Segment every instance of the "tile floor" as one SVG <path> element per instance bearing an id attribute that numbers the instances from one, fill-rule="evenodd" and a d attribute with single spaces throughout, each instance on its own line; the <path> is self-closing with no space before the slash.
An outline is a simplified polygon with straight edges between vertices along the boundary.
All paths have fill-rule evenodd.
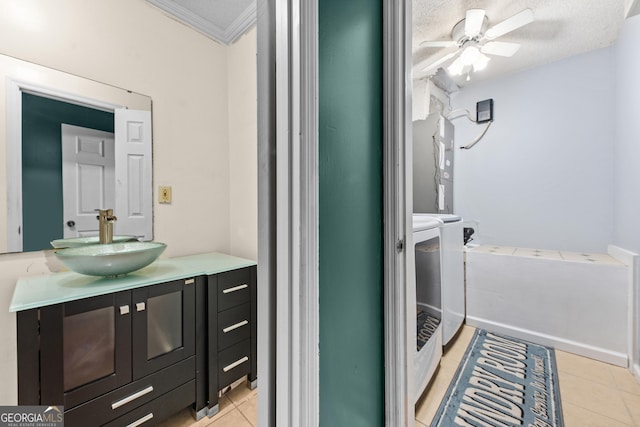
<path id="1" fill-rule="evenodd" d="M 258 425 L 257 418 L 257 389 L 251 391 L 246 385 L 246 381 L 225 393 L 219 401 L 220 409 L 218 414 L 211 418 L 205 417 L 199 421 L 195 422 L 191 414 L 191 409 L 186 409 L 160 424 L 158 424 L 162 427 L 255 427 Z"/>
<path id="2" fill-rule="evenodd" d="M 600 362 L 561 351 L 556 351 L 556 357 L 565 427 L 640 427 L 640 385 L 627 369 Z M 220 400 L 220 412 L 212 418 L 205 418 L 195 423 L 189 410 L 182 411 L 160 425 L 163 427 L 257 427 L 257 390 L 250 391 L 245 384 L 241 384 L 224 395 Z M 442 359 L 437 373 L 416 407 L 416 427 L 429 426 L 476 329 L 465 325 L 453 343 L 449 344 Z"/>
<path id="3" fill-rule="evenodd" d="M 640 427 L 640 385 L 627 369 L 557 350 L 556 357 L 565 427 Z M 476 329 L 465 325 L 454 342 L 447 347 L 436 375 L 416 406 L 416 427 L 429 426 Z"/>

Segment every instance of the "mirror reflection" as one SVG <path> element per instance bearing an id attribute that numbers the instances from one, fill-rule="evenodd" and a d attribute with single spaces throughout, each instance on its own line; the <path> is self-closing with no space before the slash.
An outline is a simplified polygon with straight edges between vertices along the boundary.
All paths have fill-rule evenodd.
<path id="1" fill-rule="evenodd" d="M 7 132 L 0 132 L 0 151 L 7 158 L 0 158 L 0 168 L 4 169 L 0 179 L 0 210 L 4 216 L 0 222 L 0 252 L 15 252 L 51 249 L 50 241 L 63 238 L 95 236 L 99 232 L 95 209 L 112 208 L 118 219 L 114 227 L 114 234 L 133 236 L 142 240 L 152 240 L 151 99 L 146 96 L 6 56 L 0 55 L 0 72 L 6 85 L 0 89 L 2 116 L 7 122 L 0 124 Z"/>

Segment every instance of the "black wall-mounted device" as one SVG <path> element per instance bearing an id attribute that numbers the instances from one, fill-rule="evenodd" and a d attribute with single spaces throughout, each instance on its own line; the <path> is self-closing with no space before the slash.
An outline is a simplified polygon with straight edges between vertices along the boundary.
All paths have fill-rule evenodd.
<path id="1" fill-rule="evenodd" d="M 488 99 L 477 102 L 476 107 L 476 123 L 483 123 L 493 121 L 493 99 Z"/>

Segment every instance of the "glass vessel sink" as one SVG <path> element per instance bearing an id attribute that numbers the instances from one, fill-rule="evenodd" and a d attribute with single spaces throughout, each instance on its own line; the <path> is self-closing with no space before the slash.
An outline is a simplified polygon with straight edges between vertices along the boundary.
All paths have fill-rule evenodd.
<path id="1" fill-rule="evenodd" d="M 123 275 L 140 269 L 154 262 L 166 248 L 166 244 L 158 242 L 143 242 L 135 241 L 131 242 L 104 244 L 97 244 L 66 248 L 56 251 L 55 255 L 67 268 L 78 273 L 94 276 L 111 277 Z"/>
<path id="2" fill-rule="evenodd" d="M 71 238 L 59 239 L 51 241 L 50 243 L 53 248 L 57 249 L 78 247 L 87 245 L 98 244 L 99 242 L 99 236 L 92 236 L 90 237 L 83 237 Z M 112 243 L 133 242 L 138 241 L 135 236 L 113 236 L 113 240 Z"/>

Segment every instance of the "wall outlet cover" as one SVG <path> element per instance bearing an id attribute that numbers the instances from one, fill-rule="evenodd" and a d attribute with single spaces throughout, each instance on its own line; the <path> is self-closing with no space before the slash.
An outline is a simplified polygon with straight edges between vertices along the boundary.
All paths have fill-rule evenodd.
<path id="1" fill-rule="evenodd" d="M 159 203 L 164 204 L 170 204 L 172 201 L 172 190 L 171 186 L 160 186 L 159 189 L 158 195 L 158 199 Z"/>

